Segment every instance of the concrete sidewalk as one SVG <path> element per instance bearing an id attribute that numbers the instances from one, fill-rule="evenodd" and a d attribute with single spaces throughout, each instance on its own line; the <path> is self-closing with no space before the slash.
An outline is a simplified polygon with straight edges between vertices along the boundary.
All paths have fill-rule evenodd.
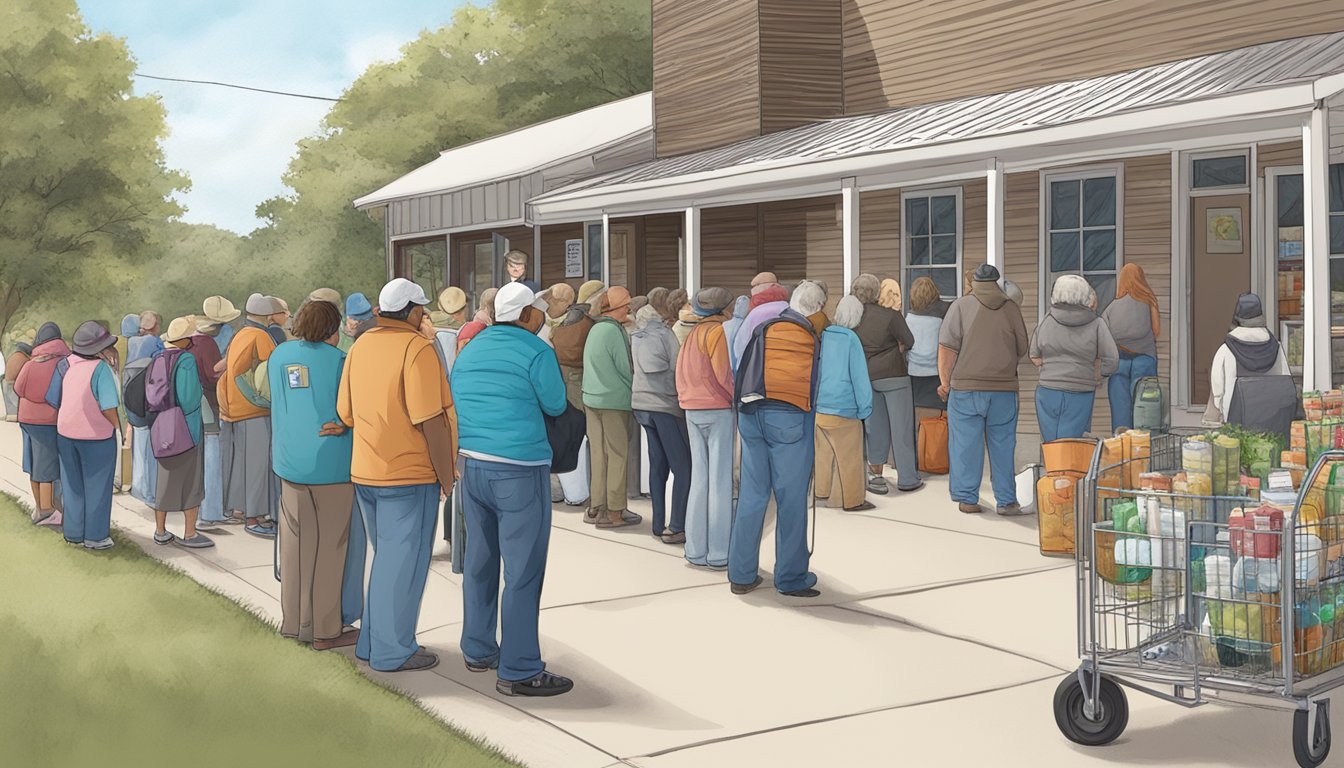
<path id="1" fill-rule="evenodd" d="M 493 676 L 468 673 L 458 650 L 461 615 L 460 582 L 439 539 L 420 619 L 420 642 L 444 657 L 432 672 L 387 675 L 360 669 L 422 702 L 429 711 L 535 768 L 730 766 L 913 765 L 1077 766 L 1090 764 L 1271 766 L 1291 763 L 1291 718 L 1287 714 L 1213 706 L 1191 711 L 1132 693 L 1129 731 L 1112 747 L 1087 751 L 1064 740 L 1053 722 L 1051 699 L 1056 683 L 1076 665 L 1073 563 L 1038 555 L 1034 519 L 959 514 L 947 497 L 945 480 L 936 478 L 914 496 L 873 497 L 879 508 L 863 515 L 818 508 L 814 563 L 823 597 L 808 601 L 780 596 L 766 586 L 743 598 L 731 595 L 723 575 L 689 568 L 677 549 L 652 538 L 644 526 L 605 533 L 584 524 L 574 508 L 557 507 L 541 619 L 542 646 L 549 668 L 576 680 L 574 692 L 551 700 L 508 699 L 495 694 Z M 118 495 L 114 502 L 113 522 L 147 551 L 279 625 L 279 585 L 272 576 L 272 544 L 231 526 L 215 536 L 218 546 L 204 552 L 152 545 L 153 513 L 129 495 Z M 29 485 L 21 470 L 18 425 L 0 422 L 0 489 L 31 504 Z M 762 569 L 773 566 L 772 530 L 762 546 Z"/>

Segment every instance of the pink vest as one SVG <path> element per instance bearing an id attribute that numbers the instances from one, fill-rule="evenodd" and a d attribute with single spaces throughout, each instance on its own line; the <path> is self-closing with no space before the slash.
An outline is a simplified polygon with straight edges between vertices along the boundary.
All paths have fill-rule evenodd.
<path id="1" fill-rule="evenodd" d="M 101 361 L 71 356 L 69 366 L 62 383 L 62 394 L 57 423 L 58 434 L 69 439 L 84 440 L 103 440 L 114 436 L 114 428 L 100 409 L 92 389 L 92 378 Z"/>

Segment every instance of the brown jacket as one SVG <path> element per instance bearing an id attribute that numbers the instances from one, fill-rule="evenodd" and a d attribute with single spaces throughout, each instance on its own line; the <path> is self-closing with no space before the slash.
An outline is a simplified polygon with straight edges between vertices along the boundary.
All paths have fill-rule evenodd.
<path id="1" fill-rule="evenodd" d="M 908 373 L 905 353 L 914 346 L 914 337 L 901 313 L 875 303 L 864 305 L 861 321 L 854 329 L 863 347 L 871 381 L 905 377 Z"/>
<path id="2" fill-rule="evenodd" d="M 957 300 L 948 311 L 940 330 L 939 344 L 958 353 L 950 384 L 952 389 L 958 391 L 1016 392 L 1018 388 L 1018 363 L 1029 350 L 1027 333 L 1019 306 L 1007 298 L 996 284 L 976 282 L 971 295 Z"/>
<path id="3" fill-rule="evenodd" d="M 576 304 L 571 306 L 562 322 L 553 329 L 551 338 L 559 365 L 580 370 L 584 367 L 583 356 L 588 336 L 595 323 L 594 319 L 588 314 L 589 304 Z"/>
<path id="4" fill-rule="evenodd" d="M 14 351 L 6 361 L 5 366 L 5 380 L 12 384 L 17 380 L 21 369 L 29 360 L 30 356 L 20 351 Z"/>

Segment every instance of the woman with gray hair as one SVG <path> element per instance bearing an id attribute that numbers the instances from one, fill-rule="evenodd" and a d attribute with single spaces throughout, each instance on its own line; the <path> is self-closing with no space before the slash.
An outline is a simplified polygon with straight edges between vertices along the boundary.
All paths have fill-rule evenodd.
<path id="1" fill-rule="evenodd" d="M 842 509 L 850 512 L 867 511 L 876 507 L 865 499 L 863 420 L 871 416 L 873 405 L 873 390 L 869 380 L 867 363 L 862 344 L 852 329 L 858 326 L 864 314 L 864 305 L 855 296 L 845 296 L 837 305 L 833 321 L 821 334 L 821 354 L 816 405 L 815 444 L 815 493 L 818 498 L 834 499 L 833 488 L 835 477 L 839 477 L 839 492 Z"/>
<path id="2" fill-rule="evenodd" d="M 643 428 L 648 440 L 650 493 L 652 506 L 652 534 L 668 544 L 685 544 L 685 525 L 692 469 L 689 439 L 684 413 L 679 401 L 676 374 L 679 345 L 671 329 L 665 324 L 657 308 L 650 304 L 640 309 L 635 318 L 637 329 L 631 336 L 632 372 L 631 405 L 635 422 Z M 674 477 L 671 509 L 667 504 L 667 481 L 670 473 Z"/>
<path id="3" fill-rule="evenodd" d="M 852 294 L 863 306 L 863 315 L 855 330 L 864 350 L 873 394 L 872 414 L 866 421 L 866 438 L 869 467 L 868 491 L 882 495 L 889 492 L 883 469 L 888 457 L 892 456 L 897 472 L 897 491 L 915 492 L 925 485 L 918 472 L 916 458 L 913 389 L 907 367 L 906 354 L 914 345 L 915 339 L 901 313 L 878 304 L 881 283 L 873 274 L 861 274 L 853 283 Z"/>
<path id="4" fill-rule="evenodd" d="M 1051 309 L 1032 336 L 1029 354 L 1032 361 L 1041 371 L 1035 398 L 1039 430 L 1043 442 L 1081 437 L 1091 429 L 1095 394 L 1102 378 L 1116 372 L 1119 360 L 1119 353 L 1106 322 L 1095 314 L 1096 296 L 1089 283 L 1080 275 L 1063 275 L 1056 280 L 1051 295 Z"/>

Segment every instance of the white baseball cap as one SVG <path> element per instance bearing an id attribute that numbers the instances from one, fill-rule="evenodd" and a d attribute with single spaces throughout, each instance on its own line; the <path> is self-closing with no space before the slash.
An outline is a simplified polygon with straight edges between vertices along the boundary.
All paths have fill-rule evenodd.
<path id="1" fill-rule="evenodd" d="M 378 301 L 380 310 L 386 312 L 401 312 L 410 304 L 425 306 L 431 303 L 420 286 L 404 278 L 395 278 L 384 286 L 380 292 Z"/>
<path id="2" fill-rule="evenodd" d="M 542 310 L 546 309 L 547 305 L 546 301 L 520 282 L 512 282 L 499 289 L 495 299 L 495 316 L 496 322 L 514 322 L 518 320 L 523 309 L 529 305 Z"/>

